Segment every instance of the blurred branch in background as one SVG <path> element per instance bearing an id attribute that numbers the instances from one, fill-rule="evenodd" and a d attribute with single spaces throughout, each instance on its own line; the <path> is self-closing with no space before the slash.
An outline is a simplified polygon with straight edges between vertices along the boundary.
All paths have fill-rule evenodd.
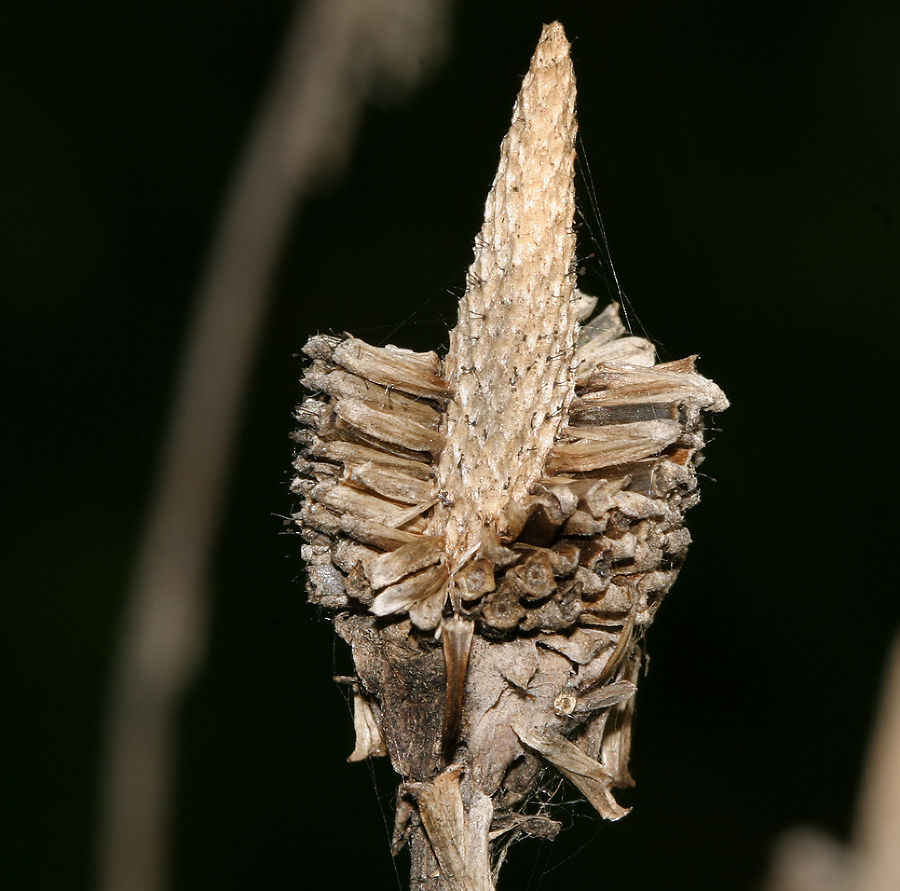
<path id="1" fill-rule="evenodd" d="M 889 891 L 900 888 L 900 631 L 895 636 L 888 658 L 876 726 L 867 759 L 856 823 L 855 842 L 860 864 L 862 879 L 859 886 L 867 891 Z"/>
<path id="2" fill-rule="evenodd" d="M 788 831 L 778 843 L 767 891 L 897 891 L 900 887 L 900 632 L 895 637 L 888 657 L 880 706 L 863 776 L 853 844 L 847 847 L 819 831 L 809 828 L 799 828 Z"/>
<path id="3" fill-rule="evenodd" d="M 108 891 L 160 891 L 167 886 L 168 834 L 171 821 L 179 705 L 202 660 L 209 614 L 209 569 L 220 525 L 247 385 L 263 326 L 277 262 L 295 206 L 328 175 L 335 175 L 351 150 L 364 102 L 377 93 L 393 98 L 410 89 L 443 49 L 449 0 L 311 0 L 299 6 L 287 25 L 282 52 L 243 151 L 210 248 L 178 374 L 162 451 L 119 629 L 108 708 L 102 782 L 99 851 L 100 887 Z"/>

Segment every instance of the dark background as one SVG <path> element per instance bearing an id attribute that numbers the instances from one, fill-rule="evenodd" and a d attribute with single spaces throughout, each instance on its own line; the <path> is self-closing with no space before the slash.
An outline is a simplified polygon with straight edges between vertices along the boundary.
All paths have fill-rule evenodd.
<path id="1" fill-rule="evenodd" d="M 693 352 L 733 401 L 707 451 L 704 503 L 689 517 L 696 546 L 649 639 L 653 665 L 639 695 L 631 817 L 603 826 L 578 805 L 564 811 L 574 828 L 552 845 L 530 842 L 513 851 L 506 888 L 749 889 L 760 887 L 773 842 L 786 827 L 811 822 L 846 840 L 886 649 L 900 616 L 896 593 L 893 389 L 900 260 L 900 8 L 888 2 L 507 2 L 458 4 L 448 57 L 436 75 L 403 106 L 370 108 L 344 177 L 321 188 L 293 225 L 255 374 L 216 565 L 214 626 L 206 666 L 185 703 L 180 738 L 174 889 L 395 888 L 385 826 L 392 808 L 389 769 L 343 763 L 352 745 L 351 717 L 330 675 L 346 663 L 328 625 L 303 603 L 298 541 L 283 535 L 292 404 L 298 399 L 296 352 L 311 332 L 331 328 L 421 349 L 444 343 L 514 97 L 543 22 L 560 17 L 574 43 L 582 139 L 619 274 L 635 315 L 669 359 Z M 288 3 L 254 0 L 134 4 L 103 1 L 90 4 L 21 4 L 5 27 L 5 269 L 3 375 L 7 385 L 4 548 L 5 741 L 13 744 L 3 770 L 3 888 L 90 888 L 101 718 L 112 646 L 191 296 L 221 198 L 286 21 Z M 604 293 L 599 261 L 588 258 L 585 288 Z"/>

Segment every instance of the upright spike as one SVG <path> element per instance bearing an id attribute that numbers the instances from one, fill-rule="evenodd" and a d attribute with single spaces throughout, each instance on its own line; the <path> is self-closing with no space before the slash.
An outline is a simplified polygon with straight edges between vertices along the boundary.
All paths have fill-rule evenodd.
<path id="1" fill-rule="evenodd" d="M 575 117 L 575 78 L 563 26 L 558 21 L 545 26 L 515 104 L 510 128 L 501 145 L 499 167 L 485 204 L 484 223 L 476 239 L 474 256 L 443 370 L 454 396 L 446 412 L 446 444 L 437 468 L 438 490 L 444 493 L 443 505 L 434 512 L 431 528 L 443 531 L 451 563 L 478 542 L 485 526 L 501 534 L 506 505 L 524 498 L 540 475 L 575 386 L 571 375 L 576 331 L 574 203 Z"/>

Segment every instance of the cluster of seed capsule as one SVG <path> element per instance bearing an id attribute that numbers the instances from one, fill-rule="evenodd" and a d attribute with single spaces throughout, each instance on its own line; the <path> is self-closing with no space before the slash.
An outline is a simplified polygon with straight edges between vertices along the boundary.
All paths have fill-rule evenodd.
<path id="1" fill-rule="evenodd" d="M 479 548 L 460 566 L 448 566 L 442 535 L 428 523 L 442 493 L 436 489 L 435 466 L 444 444 L 443 409 L 450 397 L 438 355 L 370 345 L 351 337 L 316 336 L 304 348 L 309 360 L 302 381 L 312 395 L 299 407 L 294 490 L 303 500 L 295 519 L 307 541 L 302 551 L 308 566 L 310 600 L 333 610 L 368 610 L 380 616 L 407 615 L 422 631 L 436 628 L 446 607 L 448 586 L 463 613 L 475 618 L 478 631 L 490 637 L 532 632 L 558 632 L 574 626 L 598 628 L 647 624 L 674 580 L 691 541 L 683 515 L 698 500 L 696 471 L 703 443 L 702 412 L 721 410 L 728 404 L 718 387 L 695 371 L 693 358 L 657 365 L 651 343 L 626 333 L 613 303 L 581 330 L 576 358 L 575 393 L 542 475 L 529 495 L 506 507 L 500 531 L 485 529 Z"/>

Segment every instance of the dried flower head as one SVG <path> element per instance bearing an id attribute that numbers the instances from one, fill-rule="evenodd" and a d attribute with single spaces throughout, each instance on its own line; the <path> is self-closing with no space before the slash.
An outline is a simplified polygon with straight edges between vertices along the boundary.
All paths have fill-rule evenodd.
<path id="1" fill-rule="evenodd" d="M 696 469 L 703 444 L 703 412 L 724 410 L 728 403 L 719 387 L 696 372 L 694 357 L 657 365 L 652 343 L 627 332 L 613 303 L 590 319 L 597 301 L 577 291 L 574 270 L 575 81 L 563 28 L 557 23 L 545 27 L 520 92 L 492 187 L 447 356 L 370 345 L 354 337 L 314 336 L 307 345 L 303 384 L 311 395 L 298 409 L 295 492 L 303 501 L 295 518 L 304 538 L 311 601 L 334 613 L 337 631 L 351 646 L 357 668 L 355 760 L 387 752 L 403 780 L 395 842 L 413 841 L 413 871 L 428 888 L 489 889 L 509 843 L 521 834 L 554 836 L 559 826 L 530 804 L 548 762 L 572 782 L 607 820 L 625 815 L 611 789 L 629 784 L 630 725 L 644 633 L 678 572 L 690 542 L 683 513 L 698 501 Z"/>

